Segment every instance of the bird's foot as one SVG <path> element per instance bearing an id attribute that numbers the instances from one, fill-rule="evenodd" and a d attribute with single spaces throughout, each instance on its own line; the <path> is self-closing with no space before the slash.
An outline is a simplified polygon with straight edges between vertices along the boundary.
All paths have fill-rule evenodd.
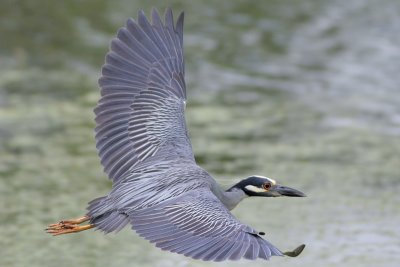
<path id="1" fill-rule="evenodd" d="M 88 216 L 84 216 L 79 218 L 60 221 L 60 222 L 55 224 L 51 224 L 45 229 L 47 233 L 51 234 L 54 236 L 60 235 L 62 234 L 66 234 L 79 232 L 93 228 L 94 226 L 93 224 L 81 225 L 80 224 L 89 220 L 90 219 Z"/>

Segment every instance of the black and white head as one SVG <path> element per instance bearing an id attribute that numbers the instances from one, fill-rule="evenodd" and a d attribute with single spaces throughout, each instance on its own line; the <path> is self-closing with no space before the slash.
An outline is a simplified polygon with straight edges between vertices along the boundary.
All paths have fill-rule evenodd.
<path id="1" fill-rule="evenodd" d="M 228 191 L 240 189 L 248 196 L 274 197 L 286 196 L 293 197 L 305 197 L 306 195 L 300 191 L 289 187 L 278 184 L 275 180 L 270 178 L 261 176 L 253 175 L 243 180 L 231 187 Z"/>

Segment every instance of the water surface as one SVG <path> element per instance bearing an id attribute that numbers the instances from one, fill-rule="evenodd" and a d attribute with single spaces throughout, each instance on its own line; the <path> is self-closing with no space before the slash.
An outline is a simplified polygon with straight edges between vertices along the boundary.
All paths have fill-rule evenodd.
<path id="1" fill-rule="evenodd" d="M 174 12 L 185 10 L 185 48 L 188 95 L 187 120 L 197 161 L 225 187 L 251 174 L 265 175 L 306 192 L 308 199 L 249 199 L 233 211 L 240 220 L 267 234 L 266 238 L 283 250 L 291 249 L 304 242 L 308 246 L 299 258 L 274 258 L 268 263 L 256 261 L 251 266 L 396 266 L 400 260 L 400 75 L 400 16 L 400 3 L 394 0 L 316 1 L 275 0 L 267 1 L 171 1 Z M 92 109 L 99 97 L 97 79 L 110 40 L 129 17 L 135 17 L 141 7 L 148 14 L 152 5 L 164 10 L 165 2 L 147 1 L 43 1 L 3 1 L 0 5 L 0 222 L 0 266 L 217 266 L 213 263 L 204 263 L 159 250 L 127 229 L 114 236 L 89 231 L 75 235 L 53 238 L 43 233 L 44 226 L 57 220 L 82 215 L 89 200 L 107 193 L 111 185 L 102 171 L 94 146 Z M 245 266 L 250 262 L 245 261 L 220 263 L 218 266 Z"/>

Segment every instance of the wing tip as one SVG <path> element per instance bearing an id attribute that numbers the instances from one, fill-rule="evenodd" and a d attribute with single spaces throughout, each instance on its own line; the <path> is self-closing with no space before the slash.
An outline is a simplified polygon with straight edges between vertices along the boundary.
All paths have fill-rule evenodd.
<path id="1" fill-rule="evenodd" d="M 164 19 L 165 23 L 165 26 L 170 27 L 175 31 L 173 16 L 173 13 L 171 7 L 167 7 L 165 11 Z"/>
<path id="2" fill-rule="evenodd" d="M 183 34 L 184 18 L 184 11 L 182 11 L 178 17 L 175 28 L 176 29 L 176 33 L 178 34 L 181 47 L 183 47 Z"/>
<path id="3" fill-rule="evenodd" d="M 162 25 L 162 21 L 160 15 L 160 14 L 157 8 L 153 7 L 151 11 L 151 19 L 152 17 L 151 21 L 153 26 L 158 26 Z"/>
<path id="4" fill-rule="evenodd" d="M 291 251 L 283 252 L 283 255 L 291 257 L 296 257 L 300 255 L 306 246 L 305 244 L 301 244 L 301 245 L 295 248 L 295 249 Z"/>

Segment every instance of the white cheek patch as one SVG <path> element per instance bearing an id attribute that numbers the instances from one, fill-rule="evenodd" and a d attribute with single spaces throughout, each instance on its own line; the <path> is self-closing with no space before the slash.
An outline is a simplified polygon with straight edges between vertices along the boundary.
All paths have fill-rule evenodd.
<path id="1" fill-rule="evenodd" d="M 276 181 L 273 179 L 268 177 L 256 175 L 252 175 L 255 177 L 262 178 L 260 179 L 265 179 L 269 181 L 274 185 L 276 185 Z"/>
<path id="2" fill-rule="evenodd" d="M 248 185 L 244 187 L 249 191 L 251 191 L 257 193 L 267 192 L 268 191 L 262 188 L 257 187 L 252 185 Z"/>

